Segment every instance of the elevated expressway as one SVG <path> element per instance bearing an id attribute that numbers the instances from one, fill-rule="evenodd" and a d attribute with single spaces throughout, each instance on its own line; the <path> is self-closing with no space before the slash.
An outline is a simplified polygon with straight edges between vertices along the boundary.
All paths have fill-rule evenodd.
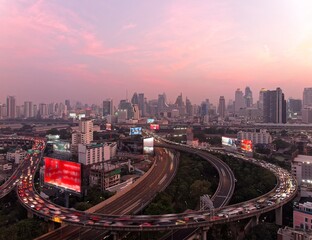
<path id="1" fill-rule="evenodd" d="M 257 160 L 252 160 L 252 162 L 270 170 L 275 174 L 278 179 L 278 184 L 272 191 L 256 199 L 230 206 L 214 209 L 212 212 L 208 211 L 196 211 L 189 213 L 156 215 L 152 216 L 142 215 L 123 215 L 130 211 L 134 212 L 142 202 L 136 200 L 132 201 L 136 196 L 146 188 L 156 188 L 162 179 L 154 180 L 160 175 L 164 176 L 163 169 L 169 170 L 173 168 L 170 161 L 163 160 L 164 168 L 158 163 L 153 169 L 160 171 L 151 176 L 150 181 L 146 178 L 141 183 L 148 183 L 142 187 L 139 183 L 131 189 L 138 188 L 134 193 L 124 199 L 116 206 L 115 200 L 110 203 L 116 211 L 124 211 L 118 215 L 107 205 L 99 210 L 101 213 L 82 212 L 68 209 L 55 205 L 48 201 L 40 197 L 33 187 L 33 176 L 39 164 L 41 156 L 37 151 L 43 151 L 46 143 L 42 140 L 36 140 L 32 151 L 25 160 L 29 163 L 20 165 L 16 178 L 19 179 L 17 192 L 20 200 L 26 208 L 33 213 L 48 220 L 67 223 L 68 224 L 78 226 L 60 233 L 68 236 L 61 235 L 63 239 L 75 239 L 81 237 L 80 228 L 85 227 L 92 229 L 84 235 L 87 238 L 92 239 L 91 231 L 96 235 L 106 230 L 117 231 L 154 231 L 205 227 L 217 224 L 253 217 L 258 218 L 260 214 L 276 209 L 280 209 L 282 205 L 294 198 L 297 192 L 297 184 L 295 179 L 286 171 L 274 165 Z M 176 145 L 183 148 L 188 148 L 192 152 L 205 157 L 206 152 L 177 144 Z M 221 203 L 229 200 L 225 195 L 216 193 L 215 202 L 218 198 Z M 52 237 L 42 238 L 43 239 L 60 239 L 60 235 Z M 151 199 L 153 196 L 141 195 L 140 200 L 144 197 Z M 131 202 L 131 204 L 126 206 L 126 202 Z M 222 175 L 224 171 L 220 170 L 221 174 Z M 259 203 L 261 199 L 261 204 L 258 208 Z M 79 233 L 76 232 L 78 228 Z"/>

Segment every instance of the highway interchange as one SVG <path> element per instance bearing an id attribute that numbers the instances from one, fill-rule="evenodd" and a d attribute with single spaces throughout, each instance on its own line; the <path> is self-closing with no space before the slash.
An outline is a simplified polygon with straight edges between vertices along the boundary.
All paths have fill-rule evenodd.
<path id="1" fill-rule="evenodd" d="M 77 225 L 78 227 L 67 227 L 61 229 L 62 239 L 68 233 L 69 239 L 75 239 L 77 228 L 80 236 L 84 234 L 89 237 L 92 234 L 99 234 L 103 229 L 117 231 L 152 231 L 202 227 L 246 218 L 270 211 L 281 206 L 292 199 L 297 194 L 297 187 L 296 180 L 286 171 L 274 165 L 259 160 L 251 159 L 243 159 L 252 162 L 273 172 L 278 177 L 278 185 L 270 192 L 259 198 L 238 204 L 220 208 L 216 208 L 212 211 L 196 211 L 189 213 L 156 215 L 152 216 L 140 215 L 126 215 L 130 212 L 134 212 L 142 207 L 141 202 L 144 198 L 149 201 L 153 196 L 145 194 L 144 189 L 159 187 L 159 183 L 165 175 L 172 176 L 177 164 L 173 166 L 174 158 L 170 158 L 162 156 L 158 159 L 157 165 L 154 164 L 150 173 L 141 183 L 154 184 L 143 187 L 138 184 L 128 191 L 129 195 L 125 196 L 118 204 L 113 201 L 100 209 L 95 213 L 77 211 L 73 209 L 67 209 L 56 205 L 40 197 L 40 196 L 33 187 L 34 175 L 39 165 L 45 145 L 44 139 L 37 139 L 31 138 L 34 142 L 33 151 L 27 155 L 16 171 L 0 190 L 0 196 L 4 196 L 17 185 L 17 192 L 20 200 L 25 207 L 35 214 L 46 219 L 58 222 L 63 222 L 72 225 Z M 226 179 L 223 184 L 230 186 L 225 193 L 216 193 L 213 197 L 215 207 L 221 206 L 230 200 L 230 190 L 234 183 L 232 179 Z M 195 153 L 202 157 L 211 156 L 207 151 L 191 148 L 184 145 L 174 144 L 177 149 L 188 151 Z M 219 170 L 220 182 L 225 177 L 223 167 L 214 166 Z M 82 230 L 86 233 L 81 233 L 81 227 L 86 227 L 93 230 Z M 55 239 L 49 233 L 45 239 Z M 71 228 L 67 232 L 66 228 Z M 173 144 L 167 141 L 167 144 Z M 166 173 L 161 171 L 170 171 Z M 59 233 L 56 238 L 59 239 Z M 126 208 L 125 202 L 128 203 Z M 219 183 L 219 187 L 223 185 Z M 139 195 L 141 191 L 143 194 Z"/>

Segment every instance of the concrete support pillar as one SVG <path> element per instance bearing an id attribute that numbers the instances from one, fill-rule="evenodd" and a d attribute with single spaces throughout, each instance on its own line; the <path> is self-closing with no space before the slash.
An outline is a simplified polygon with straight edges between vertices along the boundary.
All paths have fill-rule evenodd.
<path id="1" fill-rule="evenodd" d="M 209 229 L 209 227 L 203 227 L 201 230 L 201 239 L 203 240 L 207 240 L 207 233 Z"/>
<path id="2" fill-rule="evenodd" d="M 276 225 L 282 226 L 282 221 L 283 213 L 282 215 L 283 210 L 281 205 L 280 207 L 275 209 L 275 215 Z"/>
<path id="3" fill-rule="evenodd" d="M 32 211 L 28 210 L 27 211 L 27 218 L 28 218 L 32 219 L 33 217 L 34 216 Z"/>

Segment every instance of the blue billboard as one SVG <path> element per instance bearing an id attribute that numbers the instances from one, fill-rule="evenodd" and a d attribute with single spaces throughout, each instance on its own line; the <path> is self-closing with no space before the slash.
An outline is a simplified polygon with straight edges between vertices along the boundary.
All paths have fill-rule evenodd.
<path id="1" fill-rule="evenodd" d="M 130 135 L 141 135 L 142 133 L 142 127 L 134 127 L 130 128 Z"/>

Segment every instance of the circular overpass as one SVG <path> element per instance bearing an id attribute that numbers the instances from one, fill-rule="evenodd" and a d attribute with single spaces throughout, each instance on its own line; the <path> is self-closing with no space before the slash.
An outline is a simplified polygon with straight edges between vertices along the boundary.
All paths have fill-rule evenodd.
<path id="1" fill-rule="evenodd" d="M 1 195 L 6 194 L 17 185 L 17 191 L 19 199 L 23 205 L 35 214 L 46 219 L 58 222 L 64 222 L 68 224 L 87 227 L 95 229 L 102 229 L 120 231 L 153 231 L 201 227 L 253 217 L 280 207 L 292 199 L 293 199 L 297 192 L 297 184 L 295 179 L 285 170 L 274 165 L 259 160 L 251 159 L 252 162 L 273 172 L 278 179 L 278 185 L 270 192 L 258 198 L 246 202 L 215 209 L 212 211 L 195 211 L 190 213 L 155 215 L 150 216 L 146 215 L 114 215 L 108 214 L 90 213 L 67 209 L 56 205 L 44 199 L 34 190 L 33 183 L 33 177 L 39 165 L 45 145 L 45 140 L 37 138 L 26 138 L 32 140 L 34 144 L 31 151 L 9 180 L 10 182 L 4 186 L 0 193 Z M 207 156 L 208 152 L 176 144 L 174 145 L 181 150 L 190 151 L 202 157 Z M 219 195 L 221 201 L 225 202 L 229 200 L 226 196 Z M 224 172 L 219 168 L 219 174 Z M 167 145 L 172 143 L 167 141 Z"/>

